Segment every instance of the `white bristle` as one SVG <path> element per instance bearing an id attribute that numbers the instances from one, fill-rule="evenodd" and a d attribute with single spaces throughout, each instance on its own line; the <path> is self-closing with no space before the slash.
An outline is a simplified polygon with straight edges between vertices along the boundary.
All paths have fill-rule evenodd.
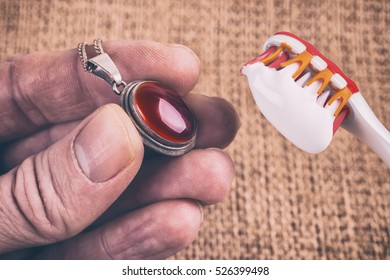
<path id="1" fill-rule="evenodd" d="M 269 38 L 265 43 L 263 49 L 266 50 L 269 46 L 273 45 L 275 46 L 279 46 L 283 43 L 287 44 L 291 47 L 291 51 L 297 54 L 301 53 L 306 50 L 306 46 L 303 43 L 296 39 L 286 35 L 281 34 L 277 34 Z"/>
<path id="2" fill-rule="evenodd" d="M 295 81 L 300 87 L 304 87 L 306 83 L 310 78 L 311 77 L 311 73 L 310 72 L 306 72 L 303 76 L 299 78 Z"/>
<path id="3" fill-rule="evenodd" d="M 338 89 L 342 89 L 347 86 L 347 82 L 346 81 L 340 74 L 336 73 L 332 76 L 331 81 L 334 87 L 336 87 Z"/>
<path id="4" fill-rule="evenodd" d="M 318 96 L 317 100 L 316 100 L 319 105 L 323 107 L 324 107 L 325 103 L 327 100 L 331 92 L 331 91 L 332 90 L 328 89 L 326 90 Z"/>
<path id="5" fill-rule="evenodd" d="M 318 71 L 321 71 L 325 69 L 326 67 L 327 69 L 327 64 L 323 59 L 318 56 L 313 56 L 310 63 L 311 63 L 311 66 Z"/>

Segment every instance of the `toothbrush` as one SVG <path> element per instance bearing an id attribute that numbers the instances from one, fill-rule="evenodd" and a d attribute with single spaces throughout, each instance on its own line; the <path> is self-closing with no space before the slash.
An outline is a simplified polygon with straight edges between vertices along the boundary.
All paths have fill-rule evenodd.
<path id="1" fill-rule="evenodd" d="M 390 169 L 390 133 L 375 115 L 360 92 L 356 84 L 343 73 L 337 65 L 325 57 L 311 44 L 289 32 L 278 32 L 267 40 L 264 45 L 262 54 L 244 64 L 240 72 L 247 76 L 251 92 L 259 109 L 278 131 L 299 148 L 309 153 L 316 154 L 321 152 L 328 147 L 335 133 L 340 126 L 344 128 L 370 147 L 385 163 Z"/>

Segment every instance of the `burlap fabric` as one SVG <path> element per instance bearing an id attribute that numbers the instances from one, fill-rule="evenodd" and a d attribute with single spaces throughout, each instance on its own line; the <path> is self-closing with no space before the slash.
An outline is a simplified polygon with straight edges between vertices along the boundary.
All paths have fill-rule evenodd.
<path id="1" fill-rule="evenodd" d="M 221 1 L 198 0 L 184 1 L 129 1 L 121 0 L 57 1 L 43 0 L 8 1 L 0 0 L 0 53 L 2 60 L 14 54 L 45 50 L 60 50 L 75 47 L 79 41 L 91 42 L 96 36 L 105 40 L 122 38 L 145 39 L 187 45 L 197 53 L 202 63 L 201 77 L 195 91 L 223 97 L 231 101 L 239 112 L 242 125 L 236 140 L 227 150 L 236 163 L 236 175 L 231 192 L 223 203 L 205 209 L 205 219 L 198 237 L 188 248 L 173 257 L 177 259 L 390 259 L 390 171 L 370 149 L 343 130 L 337 133 L 330 147 L 324 152 L 316 156 L 305 154 L 287 141 L 270 125 L 258 111 L 250 94 L 246 79 L 238 73 L 242 63 L 258 54 L 263 42 L 276 31 L 282 30 L 294 32 L 312 43 L 356 81 L 367 100 L 381 121 L 390 128 L 390 1 L 344 1 L 338 0 L 306 1 L 235 1 L 231 0 Z"/>

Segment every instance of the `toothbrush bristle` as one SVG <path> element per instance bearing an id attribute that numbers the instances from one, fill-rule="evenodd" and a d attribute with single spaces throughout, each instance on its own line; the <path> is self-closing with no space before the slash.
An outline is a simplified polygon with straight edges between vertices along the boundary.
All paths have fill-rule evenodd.
<path id="1" fill-rule="evenodd" d="M 311 54 L 306 51 L 305 51 L 285 62 L 280 66 L 285 67 L 292 64 L 297 62 L 299 63 L 299 67 L 293 75 L 293 79 L 297 79 L 301 74 L 310 64 L 310 62 L 312 58 Z"/>
<path id="2" fill-rule="evenodd" d="M 274 52 L 277 48 L 276 46 L 272 46 L 269 48 L 261 54 L 258 57 L 259 61 L 263 60 L 264 59 L 274 53 Z"/>
<path id="3" fill-rule="evenodd" d="M 265 51 L 257 57 L 247 62 L 244 66 L 260 62 L 269 68 L 280 70 L 292 64 L 299 64 L 298 69 L 291 76 L 300 87 L 309 87 L 315 82 L 318 86 L 311 87 L 318 95 L 316 101 L 318 105 L 330 111 L 334 114 L 334 133 L 347 116 L 349 111 L 347 107 L 347 102 L 351 95 L 359 91 L 355 83 L 344 74 L 337 65 L 325 57 L 311 44 L 297 36 L 288 32 L 279 32 L 266 43 Z"/>
<path id="4" fill-rule="evenodd" d="M 311 75 L 311 73 L 309 72 L 303 72 L 295 81 L 300 87 L 304 87 L 309 79 L 310 79 Z"/>
<path id="5" fill-rule="evenodd" d="M 328 100 L 331 93 L 331 90 L 329 89 L 326 90 L 321 93 L 323 94 L 318 95 L 317 102 L 321 107 L 325 107 L 326 103 Z"/>
<path id="6" fill-rule="evenodd" d="M 340 68 L 333 62 L 329 59 L 322 55 L 313 45 L 292 33 L 288 32 L 278 32 L 274 35 L 285 35 L 293 38 L 304 44 L 308 53 L 309 53 L 313 56 L 317 56 L 327 63 L 327 67 L 332 73 L 336 73 L 340 75 L 347 83 L 347 88 L 353 93 L 359 92 L 359 90 L 356 84 L 344 74 Z"/>
<path id="7" fill-rule="evenodd" d="M 277 60 L 275 60 L 268 65 L 268 67 L 276 69 L 280 69 L 281 68 L 281 64 L 285 62 L 289 59 L 289 54 L 287 52 L 283 52 L 283 53 L 279 55 L 280 56 L 275 59 Z"/>
<path id="8" fill-rule="evenodd" d="M 333 123 L 333 135 L 335 134 L 337 130 L 341 125 L 344 120 L 348 116 L 349 112 L 349 110 L 348 106 L 344 106 L 341 110 L 339 114 L 336 117 Z"/>
<path id="9" fill-rule="evenodd" d="M 273 54 L 274 52 L 277 48 L 276 46 L 271 46 L 271 47 L 264 51 L 263 53 L 247 62 L 243 64 L 243 67 L 259 62 L 260 62 L 264 59 Z M 239 71 L 242 71 L 242 67 L 241 70 Z"/>

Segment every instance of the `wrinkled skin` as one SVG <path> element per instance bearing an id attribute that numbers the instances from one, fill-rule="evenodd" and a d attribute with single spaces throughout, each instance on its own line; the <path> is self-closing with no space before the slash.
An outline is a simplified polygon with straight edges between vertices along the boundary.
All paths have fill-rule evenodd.
<path id="1" fill-rule="evenodd" d="M 187 47 L 142 41 L 117 41 L 104 43 L 105 50 L 117 65 L 125 81 L 152 79 L 161 81 L 181 94 L 193 111 L 199 123 L 198 136 L 195 149 L 182 157 L 171 158 L 157 155 L 145 150 L 139 135 L 128 117 L 118 105 L 119 98 L 112 94 L 108 85 L 94 76 L 83 71 L 76 49 L 60 52 L 45 52 L 16 56 L 0 63 L 0 253 L 2 258 L 71 259 L 159 259 L 168 257 L 183 249 L 195 238 L 202 222 L 202 206 L 219 202 L 226 196 L 234 175 L 234 165 L 229 156 L 220 150 L 230 144 L 236 134 L 239 124 L 237 115 L 231 104 L 221 98 L 212 98 L 197 94 L 189 94 L 198 81 L 200 67 L 198 58 Z"/>

